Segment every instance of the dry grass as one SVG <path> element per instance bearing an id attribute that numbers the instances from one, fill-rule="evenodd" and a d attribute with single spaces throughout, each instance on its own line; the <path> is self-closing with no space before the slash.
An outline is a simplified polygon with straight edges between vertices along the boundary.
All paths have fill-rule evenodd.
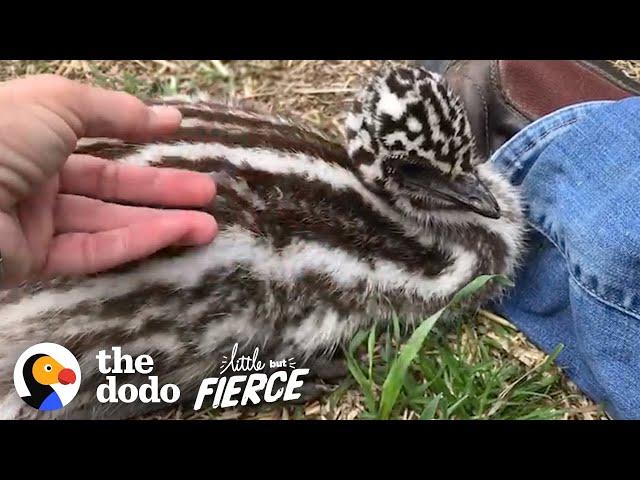
<path id="1" fill-rule="evenodd" d="M 339 134 L 345 110 L 362 76 L 382 65 L 379 61 L 228 61 L 185 61 L 147 60 L 136 61 L 0 61 L 0 80 L 38 73 L 53 73 L 94 84 L 128 91 L 145 96 L 170 92 L 189 93 L 199 90 L 218 96 L 231 96 L 252 100 L 295 115 L 335 135 Z"/>
<path id="2" fill-rule="evenodd" d="M 379 61 L 199 61 L 142 61 L 0 61 L 0 81 L 35 73 L 54 73 L 102 86 L 124 90 L 143 96 L 149 96 L 173 93 L 188 93 L 199 90 L 220 96 L 234 96 L 255 101 L 278 110 L 294 114 L 333 136 L 339 136 L 345 111 L 363 76 L 382 65 Z M 353 419 L 364 410 L 362 395 L 355 389 L 341 394 L 337 403 L 333 398 L 300 407 L 280 407 L 263 410 L 232 410 L 224 412 L 217 418 L 244 418 L 267 419 L 314 418 Z M 505 320 L 490 314 L 478 315 L 477 334 L 493 337 L 500 348 L 500 362 L 518 362 L 528 368 L 535 368 L 546 356 L 529 343 L 519 331 Z M 557 406 L 566 410 L 565 418 L 583 419 L 604 418 L 598 407 L 578 393 L 574 385 L 565 380 L 562 387 L 564 393 Z M 632 78 L 640 80 L 640 61 L 618 61 L 613 62 Z M 158 418 L 183 418 L 182 409 L 175 409 Z M 513 332 L 507 336 L 495 334 L 498 325 Z M 195 418 L 211 418 L 211 413 L 203 413 Z"/>
<path id="3" fill-rule="evenodd" d="M 624 72 L 627 76 L 635 80 L 640 82 L 640 60 L 613 60 L 614 65 Z"/>

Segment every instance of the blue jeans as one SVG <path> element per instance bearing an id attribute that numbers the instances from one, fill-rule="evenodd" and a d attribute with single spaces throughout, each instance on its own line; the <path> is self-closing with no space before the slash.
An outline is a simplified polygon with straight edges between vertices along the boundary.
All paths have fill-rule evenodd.
<path id="1" fill-rule="evenodd" d="M 549 353 L 559 344 L 565 345 L 557 360 L 571 379 L 591 398 L 604 405 L 605 410 L 614 418 L 640 419 L 640 96 L 616 102 L 591 102 L 564 108 L 535 122 L 520 132 L 493 155 L 491 160 L 497 164 L 513 183 L 521 186 L 528 209 L 527 215 L 531 230 L 526 262 L 517 277 L 515 290 L 496 309 L 520 328 L 530 340 Z"/>

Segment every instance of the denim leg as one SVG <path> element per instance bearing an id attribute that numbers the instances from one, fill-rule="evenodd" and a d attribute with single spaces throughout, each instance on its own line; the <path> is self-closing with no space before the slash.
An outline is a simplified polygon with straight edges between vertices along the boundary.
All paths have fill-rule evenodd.
<path id="1" fill-rule="evenodd" d="M 592 102 L 568 107 L 538 120 L 516 135 L 493 155 L 492 159 L 514 183 L 521 186 L 531 230 L 526 261 L 518 276 L 514 290 L 497 308 L 515 323 L 534 343 L 549 353 L 560 343 L 565 346 L 557 361 L 582 390 L 596 401 L 603 403 L 609 414 L 617 418 L 640 418 L 640 194 L 640 97 L 616 102 Z"/>

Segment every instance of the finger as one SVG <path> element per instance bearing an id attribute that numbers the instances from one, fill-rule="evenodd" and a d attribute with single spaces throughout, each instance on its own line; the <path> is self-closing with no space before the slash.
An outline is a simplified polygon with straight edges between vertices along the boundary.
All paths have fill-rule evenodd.
<path id="1" fill-rule="evenodd" d="M 111 137 L 133 141 L 145 141 L 154 137 L 172 133 L 179 127 L 182 117 L 181 113 L 177 108 L 168 106 L 147 106 L 140 100 L 133 96 L 123 92 L 110 91 L 95 87 L 86 87 L 84 94 L 79 97 L 77 111 L 84 124 L 84 136 L 91 137 Z"/>
<path id="2" fill-rule="evenodd" d="M 128 262 L 144 258 L 166 247 L 173 245 L 199 245 L 208 243 L 214 238 L 216 231 L 214 224 L 205 219 L 194 217 L 190 223 L 173 216 L 160 217 L 121 228 L 99 233 L 69 233 L 60 235 L 54 238 L 43 274 L 45 276 L 90 274 L 104 271 Z"/>
<path id="3" fill-rule="evenodd" d="M 143 141 L 161 135 L 167 134 L 178 128 L 181 120 L 181 114 L 176 108 L 161 106 L 148 107 L 139 99 L 127 93 L 113 91 L 91 86 L 53 75 L 41 75 L 21 80 L 21 84 L 15 86 L 27 91 L 32 96 L 37 94 L 42 104 L 62 117 L 74 130 L 78 137 L 112 137 L 134 141 Z"/>
<path id="4" fill-rule="evenodd" d="M 0 267 L 2 274 L 0 277 L 0 288 L 9 288 L 14 286 L 25 280 L 28 276 L 31 269 L 32 261 L 27 240 L 25 238 L 17 218 L 13 214 L 0 211 L 0 253 L 2 260 Z"/>
<path id="5" fill-rule="evenodd" d="M 125 206 L 76 195 L 61 194 L 57 196 L 54 214 L 54 225 L 56 234 L 76 232 L 92 233 L 116 229 L 143 222 L 163 216 L 175 216 L 189 223 L 200 225 L 201 219 L 193 220 L 193 217 L 203 217 L 211 223 L 215 223 L 214 218 L 204 212 L 185 210 L 166 210 L 143 207 Z"/>
<path id="6" fill-rule="evenodd" d="M 72 155 L 62 168 L 60 192 L 90 196 L 106 200 L 118 200 L 150 205 L 177 206 L 202 206 L 210 203 L 216 193 L 215 184 L 211 176 L 201 173 L 175 169 L 125 165 L 87 155 Z"/>

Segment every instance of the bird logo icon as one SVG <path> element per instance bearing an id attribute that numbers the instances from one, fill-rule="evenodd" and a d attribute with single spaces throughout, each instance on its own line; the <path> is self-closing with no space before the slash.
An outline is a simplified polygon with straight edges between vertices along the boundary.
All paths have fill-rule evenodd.
<path id="1" fill-rule="evenodd" d="M 24 351 L 17 361 L 14 370 L 14 385 L 19 396 L 31 407 L 41 411 L 51 411 L 61 409 L 75 397 L 79 389 L 80 383 L 80 368 L 77 360 L 70 351 L 59 345 L 51 343 L 42 343 L 31 347 Z"/>

